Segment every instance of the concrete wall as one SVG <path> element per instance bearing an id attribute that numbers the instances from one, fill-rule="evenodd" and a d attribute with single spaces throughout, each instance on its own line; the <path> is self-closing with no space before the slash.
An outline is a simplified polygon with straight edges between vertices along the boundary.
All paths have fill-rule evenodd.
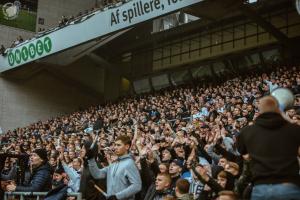
<path id="1" fill-rule="evenodd" d="M 85 107 L 90 105 L 117 98 L 120 93 L 120 79 L 121 78 L 99 64 L 92 61 L 88 57 L 84 57 L 73 63 L 68 66 L 54 66 L 41 63 L 32 63 L 0 75 L 0 127 L 5 131 L 19 127 L 23 127 L 39 120 L 44 120 L 64 114 L 77 111 L 79 107 Z M 57 26 L 62 15 L 68 16 L 72 15 L 76 15 L 80 12 L 94 7 L 96 0 L 50 0 L 39 0 L 37 21 L 39 17 L 46 19 L 43 26 L 37 25 L 37 29 L 42 28 L 46 29 Z M 4 44 L 7 48 L 20 34 L 25 39 L 32 37 L 35 34 L 30 32 L 0 25 L 0 44 Z"/>
<path id="2" fill-rule="evenodd" d="M 99 104 L 105 100 L 111 100 L 117 98 L 120 93 L 120 77 L 111 72 L 100 64 L 92 61 L 89 57 L 86 56 L 67 66 L 59 66 L 40 63 L 31 63 L 14 70 L 12 70 L 0 75 L 0 126 L 5 131 L 19 127 L 23 127 L 39 120 L 44 120 L 67 113 L 68 114 L 76 110 L 80 107 L 85 107 L 95 104 Z"/>
<path id="3" fill-rule="evenodd" d="M 79 107 L 87 107 L 91 105 L 99 104 L 106 100 L 115 100 L 120 94 L 120 76 L 112 71 L 105 68 L 94 62 L 88 57 L 84 57 L 68 66 L 56 66 L 46 65 L 39 63 L 34 63 L 26 65 L 14 71 L 9 71 L 4 74 L 0 75 L 0 126 L 4 131 L 18 127 L 23 127 L 39 120 L 44 120 L 64 114 L 68 114 L 79 109 Z"/>
<path id="4" fill-rule="evenodd" d="M 61 72 L 65 74 L 67 74 L 74 79 L 75 79 L 84 85 L 103 95 L 104 91 L 104 84 L 105 70 L 100 66 L 93 62 L 87 57 L 84 57 L 68 66 L 60 67 Z"/>
<path id="5" fill-rule="evenodd" d="M 68 73 L 72 78 L 77 80 L 86 86 L 87 86 L 96 92 L 102 95 L 102 100 L 113 100 L 119 97 L 120 93 L 121 93 L 120 89 L 121 85 L 121 78 L 119 73 L 113 69 L 108 68 L 114 66 L 104 66 L 103 67 L 104 63 L 97 63 L 93 61 L 87 56 L 86 56 L 72 64 L 66 67 L 63 67 L 62 70 L 64 73 Z"/>
<path id="6" fill-rule="evenodd" d="M 79 107 L 85 107 L 95 103 L 99 103 L 97 98 L 84 91 L 80 90 L 74 85 L 70 84 L 66 84 L 66 81 L 63 81 L 45 71 L 42 71 L 26 80 L 17 80 L 3 76 L 0 77 L 0 125 L 4 131 L 18 127 L 22 127 L 39 120 L 45 120 L 62 114 L 69 113 L 78 110 Z"/>
<path id="7" fill-rule="evenodd" d="M 50 0 L 52 1 L 46 0 L 39 0 L 38 5 L 38 11 L 37 20 L 42 17 L 44 20 L 44 25 L 37 24 L 37 30 L 39 30 L 39 28 L 43 28 L 48 29 L 57 26 L 63 15 L 67 17 L 68 17 L 72 15 L 77 16 L 80 12 L 84 12 L 85 10 L 89 10 L 95 6 L 95 0 Z"/>
<path id="8" fill-rule="evenodd" d="M 6 48 L 11 46 L 13 42 L 14 41 L 16 40 L 18 36 L 22 36 L 24 40 L 25 40 L 34 36 L 34 33 L 29 31 L 24 30 L 15 28 L 2 25 L 0 25 L 0 45 L 3 44 Z"/>
<path id="9" fill-rule="evenodd" d="M 105 75 L 105 79 L 104 96 L 105 100 L 114 100 L 119 97 L 120 94 L 121 78 L 120 76 L 110 71 L 106 70 Z"/>

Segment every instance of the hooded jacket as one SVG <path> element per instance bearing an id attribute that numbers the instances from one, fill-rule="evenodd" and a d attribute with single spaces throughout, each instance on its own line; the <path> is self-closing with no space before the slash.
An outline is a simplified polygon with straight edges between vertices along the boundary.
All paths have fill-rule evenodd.
<path id="1" fill-rule="evenodd" d="M 94 158 L 88 161 L 89 167 L 91 174 L 95 179 L 99 179 L 106 178 L 107 180 L 107 196 L 116 195 L 117 199 L 124 200 L 134 200 L 134 195 L 140 191 L 142 184 L 140 175 L 137 167 L 136 166 L 134 161 L 129 154 L 119 157 L 118 161 L 111 164 L 109 166 L 102 169 L 99 169 Z"/>
<path id="2" fill-rule="evenodd" d="M 300 144 L 300 126 L 288 122 L 278 113 L 269 112 L 259 115 L 253 126 L 248 126 L 241 130 L 241 133 L 237 139 L 238 150 L 242 155 L 249 154 L 251 159 L 251 169 L 254 184 L 265 184 L 289 182 L 300 185 L 299 166 L 297 158 L 298 152 L 298 148 Z"/>

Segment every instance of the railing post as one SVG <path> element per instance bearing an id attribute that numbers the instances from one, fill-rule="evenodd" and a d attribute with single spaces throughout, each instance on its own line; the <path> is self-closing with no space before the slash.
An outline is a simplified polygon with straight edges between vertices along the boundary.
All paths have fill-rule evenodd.
<path id="1" fill-rule="evenodd" d="M 77 196 L 78 196 L 77 200 L 82 200 L 82 193 L 78 193 Z"/>

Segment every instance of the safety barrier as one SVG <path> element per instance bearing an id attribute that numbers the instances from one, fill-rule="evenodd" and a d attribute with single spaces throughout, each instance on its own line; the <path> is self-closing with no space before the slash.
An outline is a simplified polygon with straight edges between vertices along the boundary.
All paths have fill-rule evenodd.
<path id="1" fill-rule="evenodd" d="M 9 200 L 11 199 L 16 200 L 14 199 L 22 200 L 26 200 L 26 197 L 30 197 L 30 200 L 34 200 L 32 199 L 38 200 L 42 200 L 45 195 L 46 197 L 47 192 L 5 192 L 4 196 L 4 200 Z M 82 200 L 82 194 L 80 193 L 68 193 L 68 197 L 76 197 L 76 200 Z M 15 198 L 18 197 L 20 198 Z"/>

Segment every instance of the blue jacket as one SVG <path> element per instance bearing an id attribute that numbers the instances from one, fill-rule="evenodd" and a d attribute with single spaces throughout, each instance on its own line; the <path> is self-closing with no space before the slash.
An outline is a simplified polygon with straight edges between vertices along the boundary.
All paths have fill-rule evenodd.
<path id="1" fill-rule="evenodd" d="M 75 193 L 79 191 L 80 183 L 80 179 L 81 177 L 79 173 L 74 169 L 68 166 L 67 164 L 63 163 L 62 165 L 64 169 L 64 170 L 70 179 L 68 183 L 68 187 L 69 187 L 68 191 L 69 193 L 71 192 L 75 192 Z"/>
<path id="2" fill-rule="evenodd" d="M 27 185 L 21 186 L 17 186 L 15 191 L 20 192 L 46 192 L 50 190 L 51 188 L 51 179 L 52 181 L 51 173 L 51 169 L 49 164 L 47 163 L 33 170 L 33 172 L 30 179 L 30 183 Z"/>
<path id="3" fill-rule="evenodd" d="M 102 169 L 99 169 L 94 159 L 88 161 L 91 174 L 95 179 L 100 179 L 107 178 L 107 196 L 116 195 L 117 199 L 122 200 L 134 200 L 135 194 L 141 190 L 142 184 L 140 174 L 133 160 L 130 155 L 124 155 L 118 159 L 118 161 L 111 164 L 109 166 Z"/>

